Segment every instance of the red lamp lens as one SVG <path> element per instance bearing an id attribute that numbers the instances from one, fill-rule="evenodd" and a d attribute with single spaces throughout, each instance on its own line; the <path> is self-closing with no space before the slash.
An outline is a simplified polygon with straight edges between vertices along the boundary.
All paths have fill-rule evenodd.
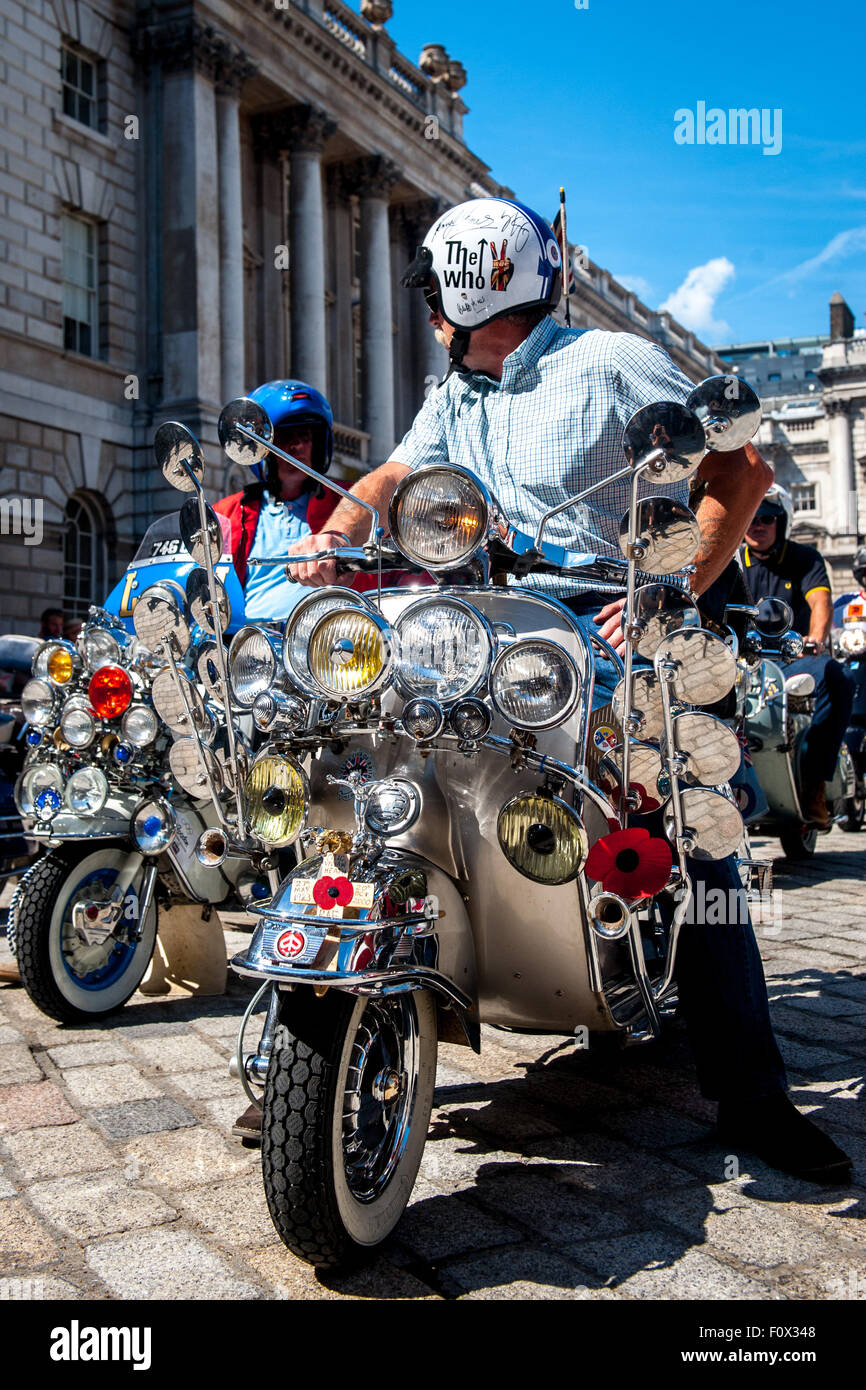
<path id="1" fill-rule="evenodd" d="M 132 693 L 132 685 L 129 675 L 122 667 L 107 665 L 98 669 L 92 677 L 88 689 L 89 700 L 94 711 L 100 718 L 113 719 L 123 714 L 131 703 Z"/>

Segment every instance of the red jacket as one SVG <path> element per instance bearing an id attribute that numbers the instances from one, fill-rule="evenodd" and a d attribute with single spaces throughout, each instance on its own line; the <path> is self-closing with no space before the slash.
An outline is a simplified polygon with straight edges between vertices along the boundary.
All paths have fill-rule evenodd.
<path id="1" fill-rule="evenodd" d="M 228 521 L 227 547 L 231 552 L 235 568 L 242 587 L 246 585 L 249 555 L 255 535 L 262 503 L 261 495 L 248 496 L 243 490 L 215 503 L 214 510 Z M 308 503 L 307 522 L 313 534 L 322 532 L 336 505 L 334 495 L 325 491 L 323 495 L 312 494 Z M 411 572 L 392 570 L 383 572 L 383 586 L 391 587 L 416 583 L 433 583 L 432 578 Z M 376 576 L 371 573 L 357 573 L 339 580 L 344 586 L 360 592 L 376 588 Z M 227 527 L 223 524 L 224 535 Z"/>

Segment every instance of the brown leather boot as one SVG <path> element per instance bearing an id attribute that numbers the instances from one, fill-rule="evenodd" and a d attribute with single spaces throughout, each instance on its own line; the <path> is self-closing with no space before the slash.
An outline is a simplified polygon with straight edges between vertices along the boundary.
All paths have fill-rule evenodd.
<path id="1" fill-rule="evenodd" d="M 16 962 L 7 960 L 0 964 L 0 982 L 4 983 L 21 984 L 21 979 L 19 969 Z"/>
<path id="2" fill-rule="evenodd" d="M 832 823 L 826 800 L 825 791 L 826 783 L 821 781 L 804 787 L 801 798 L 801 806 L 805 821 L 811 826 L 820 830 L 828 830 Z"/>
<path id="3" fill-rule="evenodd" d="M 231 1131 L 232 1135 L 240 1139 L 245 1147 L 258 1147 L 261 1143 L 262 1117 L 262 1109 L 257 1105 L 251 1104 L 243 1114 L 235 1121 Z"/>

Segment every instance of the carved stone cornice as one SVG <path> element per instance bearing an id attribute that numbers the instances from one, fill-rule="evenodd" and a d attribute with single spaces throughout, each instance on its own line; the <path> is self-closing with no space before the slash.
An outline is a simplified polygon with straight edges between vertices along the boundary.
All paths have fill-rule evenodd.
<path id="1" fill-rule="evenodd" d="M 224 92 L 238 92 L 245 81 L 259 70 L 246 53 L 212 26 L 202 24 L 195 18 L 185 18 L 148 26 L 136 31 L 133 40 L 133 55 L 145 67 L 159 65 L 164 72 L 195 70 L 209 76 Z"/>
<path id="2" fill-rule="evenodd" d="M 824 398 L 822 403 L 826 413 L 829 418 L 833 418 L 837 416 L 848 416 L 851 411 L 852 401 L 845 399 L 828 400 Z"/>
<path id="3" fill-rule="evenodd" d="M 321 153 L 327 141 L 337 129 L 337 123 L 327 112 L 311 105 L 301 105 L 287 109 L 285 131 L 289 142 L 287 148 L 293 151 L 305 153 Z"/>
<path id="4" fill-rule="evenodd" d="M 362 198 L 375 198 L 387 202 L 393 189 L 403 176 L 402 170 L 391 160 L 380 154 L 359 157 L 357 160 L 340 163 L 336 176 L 342 185 L 344 193 Z"/>
<path id="5" fill-rule="evenodd" d="M 434 223 L 439 218 L 449 205 L 446 199 L 434 196 L 422 198 L 401 204 L 392 209 L 392 216 L 410 242 L 420 244 Z"/>

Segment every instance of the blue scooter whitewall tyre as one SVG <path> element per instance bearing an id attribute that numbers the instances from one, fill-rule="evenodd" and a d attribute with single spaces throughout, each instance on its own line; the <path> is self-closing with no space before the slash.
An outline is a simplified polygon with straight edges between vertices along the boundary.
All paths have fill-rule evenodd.
<path id="1" fill-rule="evenodd" d="M 77 901 L 106 901 L 130 852 L 112 843 L 96 848 L 79 844 L 46 854 L 27 874 L 18 899 L 15 925 L 17 960 L 22 981 L 33 1002 L 46 1014 L 63 1022 L 104 1017 L 122 1006 L 137 988 L 150 963 L 155 943 L 158 910 L 152 900 L 144 922 L 138 923 L 139 896 L 145 866 L 143 858 L 124 898 L 124 909 L 116 931 L 103 942 L 90 946 L 76 935 L 72 922 L 72 909 Z"/>

